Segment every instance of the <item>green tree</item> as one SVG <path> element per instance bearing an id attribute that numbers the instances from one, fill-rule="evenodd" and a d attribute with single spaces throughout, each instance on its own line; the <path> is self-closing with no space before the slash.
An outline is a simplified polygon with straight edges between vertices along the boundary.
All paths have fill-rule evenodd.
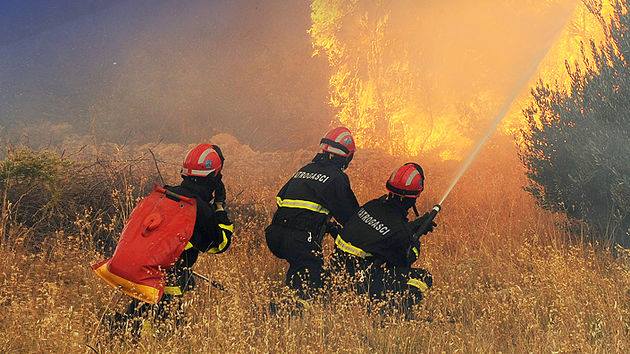
<path id="1" fill-rule="evenodd" d="M 608 39 L 600 47 L 591 42 L 589 55 L 583 50 L 581 62 L 574 65 L 566 64 L 571 80 L 571 86 L 567 90 L 541 82 L 532 90 L 533 104 L 524 111 L 529 126 L 524 132 L 525 142 L 521 151 L 521 157 L 528 170 L 530 182 L 528 189 L 537 199 L 542 206 L 550 210 L 565 213 L 570 219 L 584 221 L 598 240 L 630 247 L 630 61 L 630 17 L 627 0 L 616 1 L 614 15 L 609 22 L 601 14 L 602 2 L 592 0 L 585 3 L 605 27 Z"/>

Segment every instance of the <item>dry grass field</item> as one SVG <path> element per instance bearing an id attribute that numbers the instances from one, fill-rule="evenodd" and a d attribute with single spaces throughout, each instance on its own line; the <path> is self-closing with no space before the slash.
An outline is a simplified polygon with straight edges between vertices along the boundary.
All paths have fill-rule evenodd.
<path id="1" fill-rule="evenodd" d="M 29 244 L 35 236 L 32 230 L 14 225 L 4 235 L 0 249 L 0 347 L 3 352 L 367 352 L 389 353 L 456 352 L 630 352 L 630 264 L 625 256 L 615 258 L 565 231 L 565 219 L 541 210 L 522 188 L 527 182 L 513 150 L 500 143 L 488 147 L 450 196 L 437 220 L 439 228 L 423 240 L 423 250 L 418 265 L 429 269 L 434 274 L 434 288 L 417 310 L 417 319 L 405 322 L 395 317 L 383 319 L 367 314 L 361 300 L 351 294 L 335 293 L 305 311 L 302 317 L 270 316 L 267 310 L 269 302 L 281 293 L 284 263 L 272 257 L 264 242 L 263 230 L 274 209 L 273 195 L 293 170 L 310 158 L 313 152 L 277 153 L 258 153 L 223 135 L 213 139 L 223 147 L 228 160 L 224 174 L 237 230 L 232 249 L 224 255 L 200 257 L 196 270 L 225 285 L 225 292 L 198 281 L 198 288 L 185 297 L 188 322 L 166 334 L 146 335 L 134 346 L 128 339 L 110 338 L 101 320 L 105 311 L 121 310 L 128 302 L 92 274 L 89 264 L 103 258 L 91 244 L 95 230 L 114 238 L 121 222 L 102 215 L 126 215 L 141 191 L 155 175 L 152 161 L 146 157 L 146 147 L 118 148 L 107 146 L 86 148 L 68 147 L 67 159 L 98 162 L 103 175 L 123 182 L 120 188 L 103 189 L 112 195 L 114 209 L 78 211 L 65 208 L 55 213 L 73 213 L 74 226 L 47 234 L 35 252 Z M 404 160 L 360 150 L 348 173 L 361 203 L 380 195 L 387 175 Z M 428 174 L 427 191 L 422 198 L 422 208 L 429 208 L 446 186 L 456 164 L 421 160 Z M 187 147 L 174 145 L 153 146 L 167 181 L 176 182 L 176 165 Z M 125 164 L 125 158 L 145 156 L 131 168 Z M 144 174 L 149 178 L 126 179 L 127 174 Z M 3 213 L 21 213 L 19 209 L 3 208 Z M 85 189 L 84 195 L 98 197 L 93 190 Z M 112 158 L 105 168 L 103 155 Z M 3 215 L 3 223 L 13 220 Z M 69 177 L 66 184 L 77 180 Z"/>

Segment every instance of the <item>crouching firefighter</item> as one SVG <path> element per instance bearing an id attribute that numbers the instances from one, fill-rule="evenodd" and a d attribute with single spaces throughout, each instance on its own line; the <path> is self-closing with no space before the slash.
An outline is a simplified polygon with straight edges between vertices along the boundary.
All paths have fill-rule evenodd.
<path id="1" fill-rule="evenodd" d="M 323 287 L 322 274 L 323 263 L 322 242 L 331 218 L 342 225 L 355 213 L 359 205 L 350 185 L 349 179 L 344 171 L 350 163 L 356 150 L 353 136 L 347 128 L 341 127 L 329 131 L 320 143 L 320 151 L 312 161 L 295 173 L 279 192 L 276 199 L 278 208 L 270 225 L 265 229 L 267 245 L 276 257 L 286 260 L 289 264 L 285 282 L 288 287 L 295 290 L 302 305 L 316 294 Z"/>
<path id="2" fill-rule="evenodd" d="M 152 193 L 143 199 L 133 211 L 124 229 L 112 258 L 93 265 L 94 271 L 107 283 L 133 298 L 125 315 L 115 314 L 117 323 L 131 324 L 131 330 L 134 337 L 138 335 L 144 318 L 150 315 L 159 320 L 164 320 L 173 315 L 177 325 L 182 319 L 181 297 L 185 292 L 193 289 L 195 284 L 192 268 L 201 252 L 216 254 L 224 252 L 230 247 L 233 233 L 233 226 L 224 207 L 226 195 L 221 173 L 224 163 L 224 158 L 218 146 L 209 144 L 200 144 L 187 153 L 181 170 L 182 182 L 176 186 L 155 187 Z"/>
<path id="3" fill-rule="evenodd" d="M 418 164 L 408 163 L 394 171 L 386 185 L 389 194 L 364 204 L 347 223 L 335 241 L 335 249 L 332 262 L 340 272 L 346 272 L 346 277 L 360 294 L 367 294 L 373 300 L 384 302 L 383 312 L 388 313 L 396 307 L 401 308 L 407 319 L 412 318 L 412 306 L 420 302 L 424 294 L 432 285 L 432 275 L 425 269 L 411 268 L 419 254 L 421 236 L 433 231 L 436 224 L 431 222 L 420 231 L 427 214 L 409 223 L 408 216 L 409 209 L 413 209 L 417 216 L 416 201 L 424 187 L 424 172 Z"/>

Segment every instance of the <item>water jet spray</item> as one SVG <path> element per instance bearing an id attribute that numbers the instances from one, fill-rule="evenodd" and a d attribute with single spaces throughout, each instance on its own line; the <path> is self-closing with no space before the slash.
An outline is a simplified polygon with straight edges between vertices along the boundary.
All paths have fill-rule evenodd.
<path id="1" fill-rule="evenodd" d="M 496 130 L 500 123 L 509 112 L 514 102 L 534 75 L 537 73 L 542 62 L 552 48 L 558 37 L 567 24 L 570 20 L 577 6 L 577 2 L 573 7 L 571 11 L 567 11 L 564 19 L 559 26 L 552 31 L 552 35 L 546 45 L 533 59 L 532 63 L 516 82 L 510 94 L 492 121 L 485 134 L 478 142 L 464 162 L 440 200 L 427 215 L 423 223 L 418 229 L 418 234 L 421 235 L 423 230 L 427 230 L 437 215 L 442 210 L 442 205 L 450 194 L 461 178 L 469 168 L 478 155 L 482 148 Z"/>

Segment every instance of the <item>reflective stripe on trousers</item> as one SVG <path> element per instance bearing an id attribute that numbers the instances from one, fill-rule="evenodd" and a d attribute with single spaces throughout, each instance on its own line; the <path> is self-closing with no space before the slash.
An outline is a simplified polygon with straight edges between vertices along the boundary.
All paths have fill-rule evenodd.
<path id="1" fill-rule="evenodd" d="M 413 278 L 409 278 L 408 282 L 407 280 L 407 285 L 412 286 L 418 289 L 423 293 L 427 291 L 429 288 L 429 287 L 426 283 L 419 279 Z"/>

